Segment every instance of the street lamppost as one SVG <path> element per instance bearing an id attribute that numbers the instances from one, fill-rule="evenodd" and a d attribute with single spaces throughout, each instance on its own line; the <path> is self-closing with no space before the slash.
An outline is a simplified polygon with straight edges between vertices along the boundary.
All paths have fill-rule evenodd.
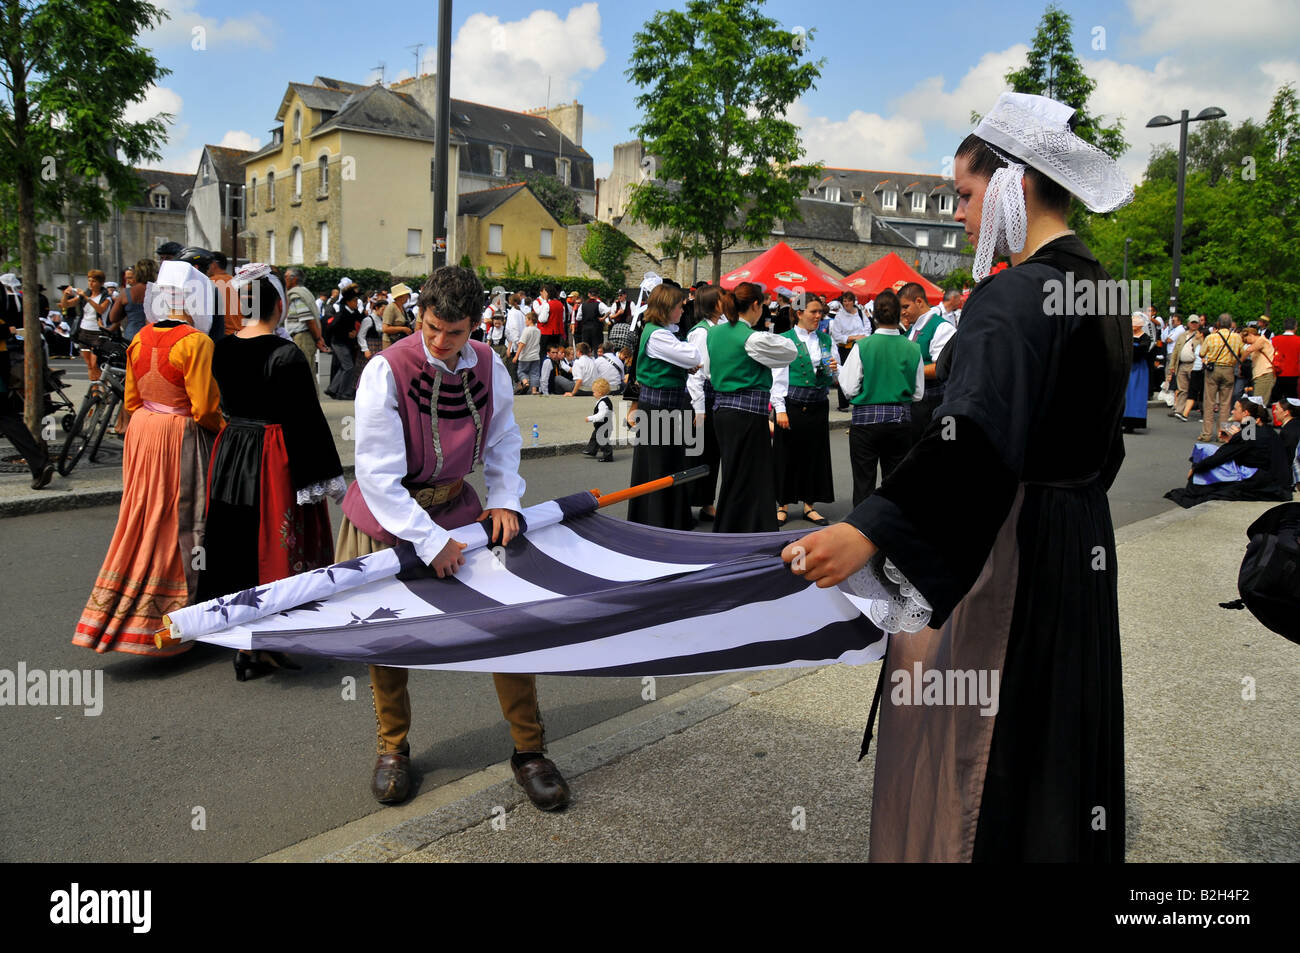
<path id="1" fill-rule="evenodd" d="M 1208 107 L 1189 119 L 1189 110 L 1183 109 L 1178 120 L 1164 115 L 1158 115 L 1147 122 L 1146 127 L 1151 128 L 1170 126 L 1176 124 L 1180 126 L 1180 136 L 1174 237 L 1173 241 L 1170 307 L 1170 316 L 1176 314 L 1178 309 L 1179 279 L 1185 186 L 1185 174 L 1187 147 L 1187 132 L 1189 122 L 1202 120 L 1224 118 L 1227 112 L 1218 107 Z"/>
<path id="2" fill-rule="evenodd" d="M 1129 247 L 1132 241 L 1131 237 L 1126 237 L 1124 243 L 1123 276 L 1123 281 L 1127 287 L 1127 277 L 1128 261 Z"/>

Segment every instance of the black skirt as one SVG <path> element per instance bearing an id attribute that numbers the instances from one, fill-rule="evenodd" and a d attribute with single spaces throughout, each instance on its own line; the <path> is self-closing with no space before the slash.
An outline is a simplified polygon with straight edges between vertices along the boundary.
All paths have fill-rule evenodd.
<path id="1" fill-rule="evenodd" d="M 671 409 L 641 408 L 647 415 L 648 422 L 633 435 L 636 440 L 632 460 L 631 485 L 637 485 L 682 471 L 689 466 L 684 444 L 685 429 L 690 409 Z M 689 484 L 656 491 L 628 501 L 627 521 L 669 529 L 691 530 L 695 522 L 690 509 Z"/>
<path id="2" fill-rule="evenodd" d="M 713 505 L 716 495 L 720 456 L 720 452 L 712 408 L 712 391 L 709 387 L 706 391 L 706 406 L 709 410 L 704 417 L 702 427 L 703 432 L 702 453 L 698 456 L 687 456 L 687 462 L 690 467 L 709 466 L 708 476 L 692 481 L 688 486 L 690 502 L 693 506 L 708 507 Z"/>
<path id="3" fill-rule="evenodd" d="M 774 532 L 778 529 L 776 513 L 772 447 L 768 418 L 764 415 L 723 407 L 713 413 L 720 451 L 721 486 L 718 496 L 714 531 L 739 533 Z"/>
<path id="4" fill-rule="evenodd" d="M 775 471 L 776 503 L 780 504 L 830 502 L 835 498 L 834 492 L 829 431 L 829 399 L 814 403 L 804 403 L 787 399 L 786 406 L 790 425 L 788 430 L 777 425 L 774 433 L 773 448 Z"/>

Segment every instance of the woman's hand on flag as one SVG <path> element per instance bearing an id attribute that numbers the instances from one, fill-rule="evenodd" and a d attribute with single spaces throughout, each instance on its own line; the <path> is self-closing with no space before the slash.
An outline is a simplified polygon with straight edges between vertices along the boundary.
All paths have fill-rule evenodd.
<path id="1" fill-rule="evenodd" d="M 513 538 L 518 535 L 519 529 L 518 514 L 511 510 L 500 508 L 494 508 L 485 511 L 480 521 L 491 520 L 491 527 L 489 533 L 489 543 L 494 545 L 499 544 L 503 546 L 508 545 Z"/>
<path id="2" fill-rule="evenodd" d="M 790 565 L 791 571 L 824 588 L 837 585 L 865 566 L 879 549 L 850 523 L 840 523 L 813 533 L 785 547 L 780 557 Z"/>

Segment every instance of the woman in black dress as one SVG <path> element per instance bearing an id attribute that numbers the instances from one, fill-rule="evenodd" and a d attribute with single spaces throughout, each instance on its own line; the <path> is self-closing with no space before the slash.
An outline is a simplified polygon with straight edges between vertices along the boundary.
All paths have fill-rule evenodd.
<path id="1" fill-rule="evenodd" d="M 199 577 L 197 601 L 204 601 L 258 586 L 333 563 L 333 545 L 326 496 L 341 500 L 346 486 L 333 435 L 317 400 L 312 372 L 298 346 L 274 333 L 283 311 L 282 293 L 268 266 L 255 263 L 239 268 L 236 277 L 242 311 L 253 318 L 236 333 L 216 342 L 211 370 L 221 392 L 221 407 L 228 420 L 213 449 L 208 483 L 206 563 Z M 239 653 L 234 661 L 240 681 L 278 667 L 296 667 L 279 653 Z"/>
<path id="2" fill-rule="evenodd" d="M 1291 462 L 1287 459 L 1284 439 L 1273 427 L 1265 407 L 1250 398 L 1242 397 L 1235 402 L 1231 415 L 1233 421 L 1242 425 L 1216 452 L 1194 464 L 1188 472 L 1186 486 L 1169 491 L 1165 496 L 1185 509 L 1209 500 L 1238 500 L 1289 501 L 1291 497 Z M 1205 484 L 1193 483 L 1195 474 L 1207 473 L 1219 466 L 1230 462 L 1255 469 L 1255 473 L 1242 481 Z"/>
<path id="3" fill-rule="evenodd" d="M 361 309 L 358 305 L 358 292 L 355 286 L 350 286 L 342 292 L 337 314 L 329 321 L 326 334 L 333 358 L 330 382 L 325 392 L 330 397 L 341 400 L 352 400 L 355 396 L 357 381 L 356 366 L 359 350 L 357 339 L 362 319 Z"/>

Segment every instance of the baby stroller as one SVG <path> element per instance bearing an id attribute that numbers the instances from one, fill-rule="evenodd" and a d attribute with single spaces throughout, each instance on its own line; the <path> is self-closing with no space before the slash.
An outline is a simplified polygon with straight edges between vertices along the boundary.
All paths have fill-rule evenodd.
<path id="1" fill-rule="evenodd" d="M 75 420 L 76 406 L 65 390 L 67 384 L 64 379 L 66 369 L 62 368 L 57 369 L 50 367 L 47 355 L 44 365 L 44 378 L 43 382 L 44 402 L 42 418 L 55 415 L 64 433 L 70 431 Z M 12 376 L 17 382 L 21 382 L 25 363 L 25 343 L 22 337 L 16 334 L 7 342 Z M 17 384 L 14 389 L 17 395 L 22 395 L 21 384 Z"/>

